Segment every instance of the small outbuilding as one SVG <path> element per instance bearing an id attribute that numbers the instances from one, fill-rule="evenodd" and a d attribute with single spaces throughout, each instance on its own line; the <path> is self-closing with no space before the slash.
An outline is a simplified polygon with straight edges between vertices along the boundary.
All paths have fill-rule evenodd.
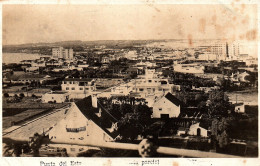
<path id="1" fill-rule="evenodd" d="M 196 123 L 190 126 L 188 134 L 190 135 L 194 135 L 203 137 L 207 137 L 210 136 L 209 128 L 210 127 L 206 125 L 202 125 L 205 123 Z"/>
<path id="2" fill-rule="evenodd" d="M 45 103 L 53 102 L 54 103 L 63 103 L 69 101 L 70 98 L 68 92 L 58 91 L 50 91 L 52 92 L 48 92 L 43 95 L 42 96 L 42 102 Z"/>

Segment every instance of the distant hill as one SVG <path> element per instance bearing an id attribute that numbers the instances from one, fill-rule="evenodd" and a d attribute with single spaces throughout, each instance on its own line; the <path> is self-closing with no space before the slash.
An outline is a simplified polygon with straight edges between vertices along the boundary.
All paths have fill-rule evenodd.
<path id="1" fill-rule="evenodd" d="M 142 45 L 154 42 L 158 42 L 167 41 L 165 40 L 108 40 L 88 41 L 75 40 L 73 41 L 64 41 L 49 43 L 42 43 L 44 42 L 38 43 L 31 43 L 15 45 L 3 45 L 2 51 L 8 53 L 21 53 L 19 52 L 28 53 L 37 53 L 46 55 L 50 55 L 51 53 L 51 48 L 60 46 L 66 48 L 72 48 L 76 51 L 83 51 L 85 47 L 106 46 L 106 48 L 116 48 L 121 49 L 126 48 L 130 48 L 137 45 Z"/>
<path id="2" fill-rule="evenodd" d="M 165 40 L 106 40 L 88 41 L 75 40 L 73 41 L 64 41 L 49 43 L 41 43 L 43 42 L 37 43 L 30 43 L 15 45 L 4 45 L 2 46 L 6 48 L 11 47 L 49 47 L 64 46 L 62 47 L 71 46 L 83 46 L 100 45 L 117 45 L 142 44 L 158 41 L 167 41 Z"/>

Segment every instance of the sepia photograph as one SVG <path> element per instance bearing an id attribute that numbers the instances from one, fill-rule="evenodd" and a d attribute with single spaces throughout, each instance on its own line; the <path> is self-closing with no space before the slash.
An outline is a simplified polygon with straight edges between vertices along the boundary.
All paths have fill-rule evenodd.
<path id="1" fill-rule="evenodd" d="M 150 158 L 148 165 L 159 165 L 157 158 L 258 158 L 258 53 L 258 4 L 234 2 L 230 3 L 200 4 L 158 4 L 154 3 L 132 4 L 15 4 L 2 4 L 2 157 L 123 157 Z M 39 166 L 53 166 L 42 161 Z M 133 166 L 139 163 L 128 163 Z"/>

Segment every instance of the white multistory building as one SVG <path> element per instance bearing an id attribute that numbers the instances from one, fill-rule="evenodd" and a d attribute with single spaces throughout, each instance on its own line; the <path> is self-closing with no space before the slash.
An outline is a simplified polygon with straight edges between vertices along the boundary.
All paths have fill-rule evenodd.
<path id="1" fill-rule="evenodd" d="M 239 56 L 240 52 L 239 46 L 239 42 L 231 42 L 233 43 L 229 43 L 228 46 L 228 58 L 232 60 L 237 60 Z"/>
<path id="2" fill-rule="evenodd" d="M 155 72 L 155 69 L 146 69 L 145 71 L 145 75 L 139 76 L 138 78 L 131 81 L 133 89 L 131 93 L 134 97 L 141 98 L 145 98 L 147 102 L 148 106 L 152 106 L 155 101 L 162 96 L 163 96 L 170 92 L 171 93 L 173 93 L 180 90 L 180 86 L 178 85 L 171 84 L 168 80 L 168 78 L 164 78 L 159 75 L 159 73 Z"/>
<path id="3" fill-rule="evenodd" d="M 73 58 L 73 49 L 65 49 L 62 47 L 58 47 L 56 48 L 52 48 L 52 57 L 55 59 L 62 58 L 68 60 L 72 60 Z"/>
<path id="4" fill-rule="evenodd" d="M 212 58 L 216 58 L 216 60 L 237 60 L 240 54 L 240 45 L 238 41 L 215 41 L 217 42 L 210 43 L 205 46 L 200 46 L 200 48 L 202 48 L 206 49 L 207 54 L 211 54 L 216 55 L 216 56 Z"/>
<path id="5" fill-rule="evenodd" d="M 89 95 L 94 94 L 92 93 L 96 90 L 96 86 L 95 81 L 94 79 L 84 78 L 65 78 L 62 82 L 61 86 L 62 90 L 63 91 L 68 92 L 70 94 L 70 98 L 83 98 Z"/>

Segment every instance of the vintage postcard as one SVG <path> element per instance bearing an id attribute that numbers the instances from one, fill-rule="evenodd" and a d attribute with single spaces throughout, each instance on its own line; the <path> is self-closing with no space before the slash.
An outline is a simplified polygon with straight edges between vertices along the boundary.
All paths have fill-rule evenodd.
<path id="1" fill-rule="evenodd" d="M 2 26 L 2 109 L 1 120 L 2 142 L 0 163 L 4 165 L 26 165 L 55 166 L 107 165 L 128 165 L 141 166 L 206 164 L 217 165 L 231 164 L 242 165 L 257 165 L 259 157 L 258 68 L 258 38 L 259 9 L 257 1 L 237 1 L 205 1 L 199 4 L 192 1 L 179 2 L 175 1 L 137 1 L 133 2 L 113 1 L 92 1 L 88 3 L 81 3 L 77 1 L 59 1 L 55 3 L 39 1 L 15 3 L 8 1 L 1 2 Z"/>

